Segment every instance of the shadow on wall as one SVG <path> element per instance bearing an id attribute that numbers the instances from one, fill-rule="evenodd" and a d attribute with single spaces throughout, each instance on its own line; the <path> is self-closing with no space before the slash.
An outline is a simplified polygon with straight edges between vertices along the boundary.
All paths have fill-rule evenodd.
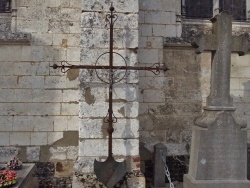
<path id="1" fill-rule="evenodd" d="M 78 123 L 74 117 L 78 118 L 78 113 L 74 114 L 69 112 L 74 108 L 69 104 L 73 102 L 71 99 L 72 94 L 69 92 L 75 92 L 78 88 L 77 74 L 74 72 L 68 72 L 66 76 L 58 70 L 54 70 L 48 66 L 56 63 L 60 63 L 61 60 L 67 60 L 67 48 L 62 47 L 61 40 L 57 45 L 53 43 L 52 34 L 32 33 L 30 45 L 17 45 L 13 44 L 7 45 L 1 47 L 1 69 L 0 73 L 1 79 L 1 85 L 0 104 L 2 109 L 1 114 L 0 134 L 5 136 L 1 136 L 0 149 L 0 158 L 1 162 L 8 161 L 12 156 L 17 156 L 24 162 L 31 162 L 37 164 L 36 176 L 40 178 L 42 185 L 50 185 L 57 181 L 66 182 L 66 178 L 56 179 L 54 175 L 65 177 L 71 175 L 74 161 L 77 154 L 78 138 L 78 131 L 72 126 L 71 128 L 71 123 Z M 56 167 L 61 166 L 61 168 Z"/>
<path id="2" fill-rule="evenodd" d="M 147 110 L 140 114 L 140 154 L 145 164 L 144 172 L 149 180 L 152 175 L 152 171 L 149 166 L 152 160 L 153 146 L 158 143 L 161 142 L 168 144 L 172 143 L 177 144 L 183 144 L 187 146 L 186 149 L 189 150 L 191 142 L 191 138 L 193 122 L 195 118 L 201 115 L 203 99 L 210 82 L 210 72 L 209 68 L 210 64 L 210 56 L 196 55 L 194 49 L 176 49 L 166 48 L 164 51 L 164 62 L 170 70 L 161 78 L 152 75 L 143 77 L 140 77 L 140 83 L 142 83 L 140 89 L 151 89 L 159 90 L 159 92 L 163 91 L 165 99 L 163 104 L 141 102 L 140 105 L 147 106 Z M 177 152 L 172 155 L 183 155 Z"/>

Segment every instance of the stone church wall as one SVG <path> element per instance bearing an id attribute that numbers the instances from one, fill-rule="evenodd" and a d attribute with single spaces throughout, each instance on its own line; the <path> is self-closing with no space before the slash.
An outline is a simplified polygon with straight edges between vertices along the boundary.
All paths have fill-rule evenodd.
<path id="1" fill-rule="evenodd" d="M 52 182 L 62 184 L 69 184 L 59 178 L 71 176 L 73 172 L 72 168 L 78 153 L 78 129 L 79 125 L 78 114 L 79 110 L 78 71 L 72 71 L 64 74 L 57 70 L 48 67 L 54 63 L 59 63 L 64 60 L 72 64 L 79 64 L 80 58 L 80 48 L 79 50 L 80 36 L 81 2 L 77 0 L 13 0 L 13 10 L 11 14 L 0 13 L 6 20 L 9 15 L 9 26 L 1 34 L 1 53 L 0 83 L 1 87 L 0 92 L 0 162 L 6 162 L 11 157 L 16 155 L 24 162 L 33 162 L 38 163 L 39 169 L 37 173 L 41 178 L 41 184 L 49 184 Z M 53 176 L 58 177 L 53 180 Z"/>

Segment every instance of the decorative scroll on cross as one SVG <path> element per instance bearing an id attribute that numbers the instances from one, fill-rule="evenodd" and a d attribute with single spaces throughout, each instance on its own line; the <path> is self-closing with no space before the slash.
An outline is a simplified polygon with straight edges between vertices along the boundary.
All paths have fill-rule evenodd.
<path id="1" fill-rule="evenodd" d="M 95 65 L 70 65 L 64 61 L 59 65 L 54 64 L 52 67 L 55 69 L 60 68 L 63 73 L 64 73 L 71 69 L 81 69 L 94 70 L 98 78 L 105 83 L 109 84 L 109 104 L 108 115 L 104 118 L 104 122 L 108 123 L 108 127 L 107 131 L 109 135 L 108 138 L 108 159 L 104 162 L 99 162 L 95 160 L 94 165 L 94 170 L 99 180 L 103 183 L 108 187 L 113 187 L 118 181 L 122 179 L 127 170 L 126 167 L 126 161 L 120 162 L 116 162 L 113 157 L 112 150 L 112 134 L 114 130 L 113 125 L 117 121 L 114 117 L 113 110 L 113 100 L 112 102 L 113 94 L 113 84 L 119 82 L 125 78 L 129 70 L 145 70 L 153 72 L 154 74 L 158 74 L 162 71 L 166 71 L 169 69 L 163 66 L 158 63 L 150 67 L 138 67 L 128 66 L 124 57 L 118 53 L 113 51 L 113 43 L 114 41 L 113 36 L 114 24 L 118 16 L 114 12 L 114 8 L 111 3 L 110 14 L 107 15 L 106 18 L 108 20 L 110 27 L 110 33 L 109 52 L 102 53 L 97 59 Z M 124 66 L 116 66 L 113 64 L 114 58 L 114 54 L 120 56 L 123 60 L 125 64 Z M 109 55 L 109 65 L 99 65 L 99 61 L 102 56 L 107 54 Z M 108 71 L 108 77 L 103 77 L 97 70 L 104 70 Z M 123 74 L 117 80 L 117 72 L 122 70 Z"/>
<path id="2" fill-rule="evenodd" d="M 196 53 L 201 53 L 204 51 L 212 51 L 211 83 L 211 87 L 210 94 L 207 99 L 207 108 L 220 108 L 228 109 L 232 108 L 232 100 L 230 94 L 230 81 L 231 59 L 231 52 L 236 52 L 240 55 L 244 55 L 248 50 L 248 35 L 246 34 L 239 36 L 232 36 L 232 16 L 228 15 L 227 12 L 222 12 L 220 15 L 215 17 L 211 20 L 213 24 L 212 34 L 208 35 L 203 34 L 198 37 L 192 44 L 196 49 Z"/>

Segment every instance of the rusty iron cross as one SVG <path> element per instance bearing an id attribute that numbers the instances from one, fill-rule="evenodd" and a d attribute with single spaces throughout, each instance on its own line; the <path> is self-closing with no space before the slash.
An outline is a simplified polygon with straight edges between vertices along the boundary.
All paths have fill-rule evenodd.
<path id="1" fill-rule="evenodd" d="M 95 65 L 71 65 L 63 61 L 60 65 L 54 64 L 51 66 L 55 69 L 60 68 L 63 73 L 64 73 L 71 69 L 78 69 L 95 70 L 98 78 L 102 81 L 109 84 L 109 107 L 107 117 L 104 118 L 104 122 L 108 123 L 107 131 L 109 135 L 108 140 L 108 159 L 104 162 L 99 162 L 95 160 L 94 170 L 99 180 L 103 183 L 108 187 L 112 187 L 121 179 L 122 179 L 127 170 L 125 161 L 121 162 L 116 162 L 112 155 L 112 134 L 114 130 L 113 123 L 116 123 L 117 121 L 113 113 L 113 99 L 112 101 L 113 95 L 113 84 L 118 82 L 124 79 L 126 74 L 128 70 L 144 70 L 153 72 L 154 74 L 158 74 L 162 71 L 166 71 L 169 69 L 164 66 L 160 66 L 160 63 L 157 63 L 150 67 L 139 67 L 127 66 L 125 59 L 123 56 L 116 52 L 114 52 L 113 46 L 114 38 L 113 40 L 114 28 L 114 24 L 118 16 L 114 13 L 115 9 L 111 3 L 110 14 L 107 15 L 106 18 L 108 20 L 110 27 L 110 32 L 109 51 L 102 54 L 98 57 Z M 113 62 L 114 60 L 114 54 L 119 56 L 125 61 L 125 66 L 114 66 Z M 98 65 L 97 63 L 100 58 L 105 54 L 109 54 L 109 65 Z M 107 82 L 98 74 L 97 70 L 106 70 L 109 72 Z M 114 80 L 115 74 L 114 76 L 116 70 L 122 70 L 126 73 L 117 81 Z"/>

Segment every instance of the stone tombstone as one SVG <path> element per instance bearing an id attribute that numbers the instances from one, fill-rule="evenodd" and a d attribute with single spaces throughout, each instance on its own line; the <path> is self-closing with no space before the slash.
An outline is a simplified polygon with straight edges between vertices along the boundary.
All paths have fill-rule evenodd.
<path id="1" fill-rule="evenodd" d="M 210 20 L 213 22 L 212 35 L 201 34 L 192 44 L 196 49 L 196 53 L 202 53 L 203 50 L 212 51 L 211 78 L 211 83 L 210 94 L 207 98 L 207 105 L 204 109 L 202 116 L 195 119 L 195 125 L 192 131 L 192 139 L 189 172 L 184 177 L 184 188 L 250 188 L 250 181 L 247 180 L 247 138 L 246 123 L 238 123 L 234 114 L 235 109 L 230 94 L 230 78 L 231 56 L 231 52 L 236 52 L 240 55 L 244 55 L 248 49 L 248 35 L 236 36 L 232 36 L 232 17 L 225 12 L 224 12 Z"/>

